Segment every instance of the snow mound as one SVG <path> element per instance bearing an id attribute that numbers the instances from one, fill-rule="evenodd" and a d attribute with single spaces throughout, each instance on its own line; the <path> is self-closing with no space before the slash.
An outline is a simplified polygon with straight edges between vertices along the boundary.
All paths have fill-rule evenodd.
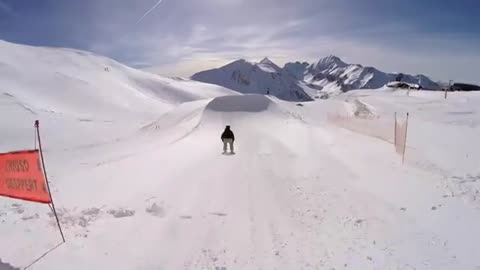
<path id="1" fill-rule="evenodd" d="M 226 96 L 214 98 L 207 106 L 206 109 L 208 110 L 220 112 L 259 112 L 267 110 L 272 103 L 270 99 L 265 96 L 259 95 L 243 95 L 241 96 Z"/>
<path id="2" fill-rule="evenodd" d="M 205 101 L 196 101 L 183 104 L 163 115 L 156 121 L 147 125 L 140 129 L 140 133 L 154 140 L 165 140 L 172 144 L 176 143 L 182 140 L 189 140 L 193 137 L 200 136 L 197 134 L 211 134 L 206 136 L 217 137 L 214 133 L 221 133 L 226 125 L 231 125 L 235 132 L 240 131 L 239 136 L 245 138 L 244 130 L 258 130 L 269 129 L 263 123 L 269 123 L 269 126 L 276 126 L 280 127 L 285 125 L 286 121 L 295 121 L 299 120 L 289 113 L 283 107 L 282 103 L 291 104 L 288 102 L 283 102 L 275 98 L 251 94 L 253 95 L 224 96 Z"/>
<path id="3" fill-rule="evenodd" d="M 263 117 L 276 118 L 283 117 L 277 108 L 276 103 L 267 97 L 260 95 L 239 95 L 235 96 L 224 96 L 211 99 L 185 103 L 166 113 L 155 121 L 141 128 L 140 132 L 145 135 L 154 134 L 155 138 L 161 137 L 170 141 L 174 142 L 187 137 L 197 131 L 214 129 L 215 130 L 221 130 L 225 125 L 234 124 L 245 121 L 252 121 L 252 116 L 256 119 Z"/>
<path id="4" fill-rule="evenodd" d="M 350 116 L 354 117 L 363 118 L 375 118 L 376 115 L 372 106 L 363 102 L 356 98 L 352 101 L 354 102 L 348 101 L 345 102 L 345 108 Z"/>
<path id="5" fill-rule="evenodd" d="M 147 136 L 153 134 L 155 141 L 160 137 L 171 142 L 174 142 L 191 134 L 199 125 L 203 116 L 204 111 L 210 100 L 201 100 L 192 102 L 185 103 L 164 114 L 157 120 L 141 128 L 140 133 Z"/>

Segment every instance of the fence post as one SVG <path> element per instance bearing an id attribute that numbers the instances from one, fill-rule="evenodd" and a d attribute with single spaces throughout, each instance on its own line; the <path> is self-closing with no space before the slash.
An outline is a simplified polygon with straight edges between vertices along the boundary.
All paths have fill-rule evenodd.
<path id="1" fill-rule="evenodd" d="M 397 114 L 395 111 L 394 118 L 394 144 L 396 150 L 397 140 Z"/>
<path id="2" fill-rule="evenodd" d="M 63 243 L 67 242 L 66 241 L 64 235 L 57 213 L 53 199 L 49 183 L 44 160 L 40 134 L 39 127 L 39 122 L 37 119 L 35 122 L 35 128 L 36 130 L 39 149 L 41 160 L 44 175 L 47 188 L 48 192 L 50 196 L 51 204 L 51 208 L 55 216 L 58 228 L 60 232 L 62 239 Z"/>
<path id="3" fill-rule="evenodd" d="M 405 136 L 403 152 L 402 157 L 402 164 L 404 164 L 406 150 L 407 144 L 408 130 L 409 114 L 407 111 L 405 126 Z"/>

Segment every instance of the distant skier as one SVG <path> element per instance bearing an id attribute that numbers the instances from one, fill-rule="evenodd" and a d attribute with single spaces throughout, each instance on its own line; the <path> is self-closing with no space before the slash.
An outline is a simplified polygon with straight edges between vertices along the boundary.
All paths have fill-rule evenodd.
<path id="1" fill-rule="evenodd" d="M 225 130 L 224 131 L 221 136 L 221 139 L 223 143 L 223 147 L 224 155 L 227 151 L 227 144 L 229 144 L 231 153 L 234 154 L 234 142 L 235 138 L 234 134 L 230 128 L 230 126 L 226 126 Z"/>

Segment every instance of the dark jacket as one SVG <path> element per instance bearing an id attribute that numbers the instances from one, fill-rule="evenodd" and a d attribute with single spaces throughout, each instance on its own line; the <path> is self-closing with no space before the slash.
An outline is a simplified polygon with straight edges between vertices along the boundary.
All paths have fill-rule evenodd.
<path id="1" fill-rule="evenodd" d="M 221 137 L 222 141 L 224 139 L 230 139 L 235 140 L 235 138 L 234 134 L 229 127 L 227 127 L 222 134 Z"/>

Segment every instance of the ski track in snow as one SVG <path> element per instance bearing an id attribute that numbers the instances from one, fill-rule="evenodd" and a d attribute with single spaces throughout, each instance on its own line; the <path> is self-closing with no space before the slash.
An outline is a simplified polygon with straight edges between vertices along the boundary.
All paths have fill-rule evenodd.
<path id="1" fill-rule="evenodd" d="M 71 175 L 71 179 L 60 180 L 56 175 L 61 169 L 51 164 L 55 196 L 59 202 L 59 215 L 69 240 L 64 247 L 37 264 L 36 269 L 49 269 L 69 263 L 76 269 L 94 268 L 114 264 L 114 258 L 127 256 L 116 269 L 150 269 L 160 267 L 166 269 L 293 269 L 300 266 L 304 269 L 384 269 L 388 267 L 398 269 L 448 269 L 473 262 L 473 253 L 458 253 L 457 232 L 449 232 L 436 227 L 447 220 L 458 228 L 468 226 L 451 221 L 452 215 L 441 211 L 446 207 L 454 207 L 459 201 L 449 202 L 441 191 L 434 188 L 438 176 L 412 167 L 404 168 L 387 143 L 330 126 L 313 124 L 290 117 L 285 111 L 298 108 L 278 101 L 270 103 L 256 113 L 211 110 L 200 111 L 199 123 L 190 123 L 192 130 L 174 142 L 160 130 L 148 130 L 129 140 L 75 151 L 95 154 L 100 160 L 116 148 L 115 156 L 122 157 L 104 165 Z M 27 203 L 20 203 L 2 208 L 2 223 L 12 224 L 17 236 L 23 235 L 38 236 L 31 230 L 33 221 L 37 231 L 49 232 L 43 246 L 53 245 L 56 237 L 54 220 L 47 210 Z M 225 123 L 231 124 L 236 135 L 237 156 L 221 156 L 220 131 Z M 479 177 L 453 178 L 458 185 L 477 181 Z M 41 248 L 23 246 L 24 254 L 38 254 Z M 243 96 L 224 100 L 237 103 L 237 110 L 241 110 Z M 25 256 L 11 255 L 14 259 L 26 264 Z M 133 155 L 124 155 L 124 149 L 136 149 Z M 94 250 L 97 255 L 91 260 L 84 261 Z M 136 248 L 118 247 L 122 242 Z M 253 100 L 265 98 L 259 96 L 250 96 Z M 92 184 L 95 190 L 85 189 Z M 83 208 L 79 205 L 96 205 Z"/>
<path id="2" fill-rule="evenodd" d="M 0 151 L 32 145 L 32 117 L 41 119 L 47 169 L 60 220 L 68 242 L 54 250 L 30 269 L 281 269 L 479 269 L 477 245 L 480 240 L 480 183 L 478 134 L 480 96 L 475 93 L 453 93 L 446 102 L 439 93 L 412 92 L 410 97 L 387 91 L 355 91 L 329 100 L 306 103 L 302 106 L 259 95 L 240 95 L 224 96 L 228 91 L 188 81 L 188 99 L 169 88 L 163 90 L 161 97 L 179 98 L 178 105 L 169 105 L 154 117 L 142 110 L 137 111 L 129 109 L 118 116 L 100 111 L 93 117 L 84 117 L 80 106 L 64 114 L 55 106 L 56 102 L 41 104 L 25 98 L 27 91 L 22 89 L 23 98 L 17 98 L 16 90 L 8 90 L 8 95 L 0 96 L 0 111 L 11 117 L 0 119 L 0 125 L 12 127 L 7 131 L 1 129 Z M 0 267 L 24 267 L 61 242 L 54 219 L 48 206 L 0 198 L 0 237 L 0 263 Z M 372 119 L 390 131 L 393 113 L 409 111 L 412 115 L 409 147 L 405 166 L 388 141 L 334 126 L 326 120 L 327 113 L 340 111 Z M 220 135 L 225 125 L 231 125 L 236 137 L 236 155 L 222 155 Z M 151 83 L 152 77 L 135 73 L 139 85 Z M 213 91 L 204 96 L 194 91 L 196 86 Z M 19 102 L 28 106 L 36 115 L 19 106 Z M 44 110 L 49 107 L 55 108 L 55 115 Z M 451 140 L 461 135 L 464 140 Z M 145 102 L 142 95 L 136 102 Z M 149 99 L 145 104 L 155 107 Z"/>

